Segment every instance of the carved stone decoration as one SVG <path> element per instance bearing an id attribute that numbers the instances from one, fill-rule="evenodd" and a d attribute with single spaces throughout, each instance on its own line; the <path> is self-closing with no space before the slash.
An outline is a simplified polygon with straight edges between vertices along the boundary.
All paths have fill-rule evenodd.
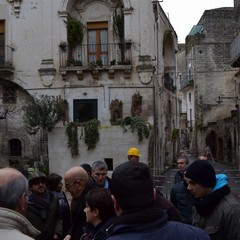
<path id="1" fill-rule="evenodd" d="M 110 118 L 111 125 L 115 125 L 119 124 L 117 122 L 118 119 L 122 118 L 122 109 L 123 103 L 117 99 L 111 101 L 110 109 L 111 119 Z"/>
<path id="2" fill-rule="evenodd" d="M 132 100 L 131 113 L 133 117 L 138 116 L 140 116 L 142 112 L 142 97 L 139 92 L 137 93 L 132 96 Z"/>
<path id="3" fill-rule="evenodd" d="M 67 71 L 65 70 L 60 69 L 60 72 L 62 76 L 62 80 L 65 81 L 67 80 Z"/>
<path id="4" fill-rule="evenodd" d="M 98 69 L 93 69 L 91 73 L 94 80 L 98 80 L 99 79 L 99 75 L 100 73 Z"/>
<path id="5" fill-rule="evenodd" d="M 14 10 L 15 15 L 18 19 L 20 14 L 20 9 L 21 1 L 23 0 L 8 0 L 10 4 L 11 3 L 12 3 Z"/>
<path id="6" fill-rule="evenodd" d="M 54 67 L 53 60 L 51 59 L 43 59 L 41 63 L 41 67 L 38 71 L 40 75 L 42 82 L 44 86 L 49 87 L 52 85 L 56 72 L 56 69 Z"/>
<path id="7" fill-rule="evenodd" d="M 115 71 L 114 69 L 109 69 L 108 71 L 108 75 L 109 79 L 114 79 Z"/>
<path id="8" fill-rule="evenodd" d="M 138 65 L 136 68 L 137 71 L 141 82 L 145 84 L 150 83 L 152 80 L 154 70 L 155 72 L 155 67 L 151 65 L 147 65 L 143 64 L 142 65 Z"/>
<path id="9" fill-rule="evenodd" d="M 82 70 L 78 70 L 77 72 L 77 76 L 79 81 L 83 80 L 83 71 Z"/>

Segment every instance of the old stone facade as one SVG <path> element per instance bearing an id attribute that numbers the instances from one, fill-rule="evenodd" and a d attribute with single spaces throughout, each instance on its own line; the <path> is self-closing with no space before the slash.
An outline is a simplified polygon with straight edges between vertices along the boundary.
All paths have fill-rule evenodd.
<path id="1" fill-rule="evenodd" d="M 21 161 L 31 159 L 41 159 L 43 140 L 41 134 L 32 137 L 27 134 L 23 124 L 24 107 L 27 103 L 26 99 L 28 95 L 35 96 L 46 95 L 60 97 L 68 102 L 68 114 L 66 123 L 60 122 L 48 135 L 48 154 L 50 170 L 62 174 L 70 167 L 85 162 L 91 163 L 97 160 L 105 160 L 111 169 L 127 159 L 126 155 L 129 147 L 134 146 L 139 148 L 141 153 L 141 161 L 148 163 L 154 168 L 161 168 L 166 164 L 171 164 L 177 149 L 177 140 L 172 138 L 172 132 L 178 128 L 178 122 L 176 108 L 177 102 L 175 94 L 175 79 L 176 69 L 175 55 L 177 48 L 177 37 L 171 25 L 159 3 L 142 0 L 54 0 L 38 0 L 30 1 L 0 0 L 0 50 L 1 108 L 9 107 L 10 111 L 0 122 L 1 156 L 1 166 L 8 165 L 11 157 L 17 158 Z M 66 128 L 68 122 L 76 121 L 80 122 L 96 118 L 100 121 L 100 138 L 95 149 L 88 151 L 79 126 L 78 130 L 79 155 L 73 158 L 67 145 Z M 139 143 L 137 134 L 129 132 L 124 133 L 121 127 L 113 124 L 113 118 L 131 116 L 135 112 L 142 119 L 154 126 L 151 135 Z M 82 23 L 82 41 L 72 46 L 68 38 L 67 23 L 72 19 Z M 132 99 L 135 94 L 141 95 L 141 105 L 134 110 Z M 5 90 L 15 99 L 10 105 L 3 96 Z M 121 103 L 114 113 L 111 109 L 111 103 Z M 16 144 L 20 150 L 11 150 L 11 141 Z M 123 27 L 115 23 L 121 21 Z"/>
<path id="2" fill-rule="evenodd" d="M 183 92 L 188 92 L 186 98 L 192 97 L 193 104 L 194 124 L 192 129 L 193 133 L 191 141 L 191 150 L 197 153 L 204 152 L 206 148 L 211 150 L 210 154 L 217 160 L 227 162 L 236 167 L 238 160 L 238 124 L 237 107 L 236 77 L 237 69 L 231 68 L 230 46 L 234 36 L 236 27 L 234 16 L 234 8 L 220 8 L 218 9 L 206 10 L 199 21 L 198 24 L 194 26 L 189 34 L 186 38 L 186 71 L 188 78 L 188 89 L 183 88 Z"/>

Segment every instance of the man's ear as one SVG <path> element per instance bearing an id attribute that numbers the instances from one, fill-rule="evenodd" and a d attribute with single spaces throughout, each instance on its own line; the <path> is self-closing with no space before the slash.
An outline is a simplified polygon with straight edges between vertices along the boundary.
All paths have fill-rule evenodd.
<path id="1" fill-rule="evenodd" d="M 114 208 L 117 215 L 120 216 L 122 212 L 122 210 L 115 197 L 113 196 L 115 195 L 111 195 L 114 205 Z"/>
<path id="2" fill-rule="evenodd" d="M 25 193 L 24 192 L 19 200 L 18 204 L 15 210 L 20 213 L 20 214 L 25 215 L 25 214 L 27 210 L 27 194 Z"/>
<path id="3" fill-rule="evenodd" d="M 93 213 L 96 217 L 99 216 L 99 210 L 96 208 L 92 211 Z"/>

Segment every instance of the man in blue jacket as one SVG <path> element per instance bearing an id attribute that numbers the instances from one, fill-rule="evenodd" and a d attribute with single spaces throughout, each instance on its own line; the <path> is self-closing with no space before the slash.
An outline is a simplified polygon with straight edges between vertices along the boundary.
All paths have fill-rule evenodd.
<path id="1" fill-rule="evenodd" d="M 113 240 L 129 239 L 134 240 L 146 239 L 157 240 L 177 239 L 180 240 L 209 240 L 208 235 L 201 229 L 181 223 L 167 220 L 167 216 L 166 211 L 163 210 L 154 203 L 155 201 L 156 192 L 153 186 L 153 182 L 149 168 L 145 163 L 129 161 L 122 164 L 115 169 L 112 176 L 112 181 L 110 185 L 112 196 L 114 202 L 115 210 L 118 216 L 112 227 L 107 230 L 111 233 L 106 239 Z"/>

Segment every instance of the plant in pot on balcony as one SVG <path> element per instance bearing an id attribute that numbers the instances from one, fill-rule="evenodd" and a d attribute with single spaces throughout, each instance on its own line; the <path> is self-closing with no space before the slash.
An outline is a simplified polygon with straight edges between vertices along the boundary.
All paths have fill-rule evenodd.
<path id="1" fill-rule="evenodd" d="M 110 65 L 112 66 L 116 64 L 116 60 L 114 59 L 110 61 Z"/>
<path id="2" fill-rule="evenodd" d="M 121 62 L 124 62 L 124 22 L 123 7 L 121 6 L 117 6 L 113 14 L 113 28 L 116 35 L 119 39 L 119 48 L 121 52 Z"/>
<path id="3" fill-rule="evenodd" d="M 74 47 L 75 49 L 77 45 L 82 44 L 83 39 L 84 35 L 84 26 L 78 19 L 72 18 L 74 19 L 70 19 L 65 22 L 66 23 L 67 31 L 67 38 L 69 49 L 68 56 L 68 60 L 71 60 L 73 57 L 73 53 Z"/>
<path id="4" fill-rule="evenodd" d="M 98 59 L 97 61 L 96 59 L 96 65 L 100 67 L 103 67 L 103 63 L 102 59 Z"/>
<path id="5" fill-rule="evenodd" d="M 64 52 L 66 52 L 67 48 L 67 43 L 63 41 L 61 41 L 59 45 L 59 48 Z"/>

